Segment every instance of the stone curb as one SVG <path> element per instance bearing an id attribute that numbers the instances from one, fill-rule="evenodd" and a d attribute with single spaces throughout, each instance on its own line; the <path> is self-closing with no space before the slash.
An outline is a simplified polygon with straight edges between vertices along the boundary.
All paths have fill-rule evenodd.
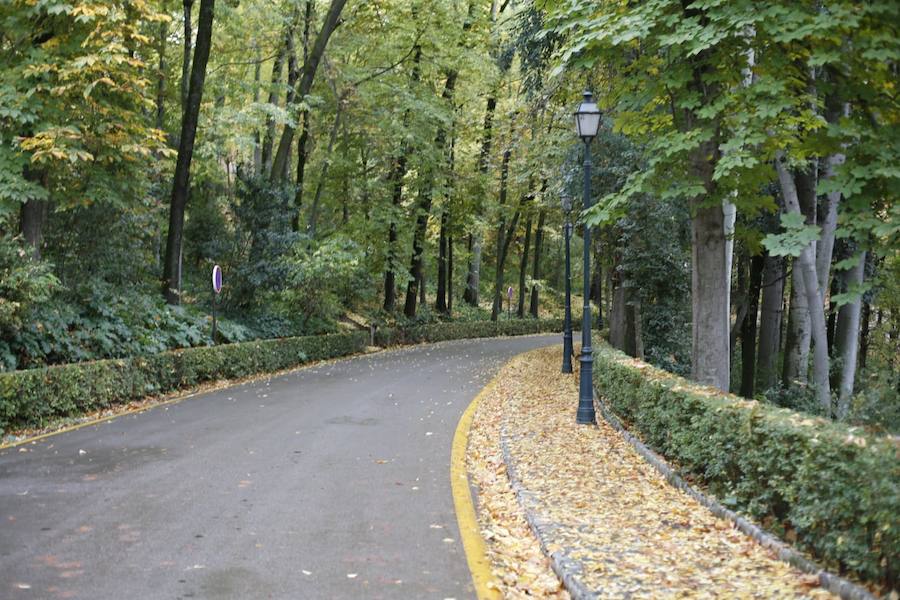
<path id="1" fill-rule="evenodd" d="M 550 560 L 552 569 L 560 579 L 573 600 L 595 600 L 599 597 L 599 593 L 591 591 L 581 580 L 581 565 L 576 561 L 570 558 L 564 550 L 549 552 L 549 546 L 551 534 L 559 525 L 542 518 L 537 511 L 537 501 L 533 493 L 524 488 L 519 480 L 509 447 L 509 438 L 505 424 L 501 428 L 500 442 L 503 458 L 511 485 L 524 512 L 526 520 L 537 539 L 542 551 Z"/>
<path id="2" fill-rule="evenodd" d="M 664 477 L 669 484 L 687 494 L 720 518 L 726 519 L 734 523 L 738 529 L 764 547 L 773 551 L 779 559 L 808 574 L 816 575 L 821 587 L 845 600 L 878 600 L 875 596 L 861 586 L 827 571 L 808 559 L 779 539 L 691 486 L 668 465 L 665 460 L 628 432 L 595 391 L 595 402 L 605 420 L 649 463 Z M 525 514 L 525 518 L 539 542 L 541 549 L 550 560 L 552 568 L 574 600 L 596 600 L 602 592 L 591 591 L 581 580 L 581 565 L 567 555 L 565 549 L 554 552 L 549 551 L 551 534 L 559 525 L 541 517 L 537 508 L 538 502 L 534 494 L 523 487 L 519 479 L 509 446 L 510 437 L 504 424 L 501 428 L 500 445 L 510 483 Z"/>

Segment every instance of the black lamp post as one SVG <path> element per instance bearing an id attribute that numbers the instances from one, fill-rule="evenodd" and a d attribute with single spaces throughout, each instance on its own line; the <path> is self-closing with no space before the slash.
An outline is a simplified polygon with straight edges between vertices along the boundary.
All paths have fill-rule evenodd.
<path id="1" fill-rule="evenodd" d="M 572 225 L 570 218 L 572 207 L 572 201 L 567 189 L 563 189 L 561 200 L 561 204 L 565 217 L 564 231 L 565 247 L 565 310 L 563 340 L 563 350 L 562 373 L 572 373 L 573 369 L 571 357 L 574 353 L 573 346 L 571 311 L 571 277 L 570 244 Z"/>
<path id="2" fill-rule="evenodd" d="M 583 232 L 584 251 L 583 258 L 583 301 L 582 346 L 580 361 L 579 400 L 576 419 L 579 424 L 595 424 L 595 412 L 593 399 L 591 329 L 590 284 L 590 258 L 591 244 L 590 227 L 585 222 Z M 577 133 L 584 143 L 584 173 L 583 206 L 586 211 L 592 206 L 591 193 L 591 157 L 590 144 L 598 132 L 601 118 L 601 114 L 590 92 L 586 91 L 583 101 L 574 114 Z"/>

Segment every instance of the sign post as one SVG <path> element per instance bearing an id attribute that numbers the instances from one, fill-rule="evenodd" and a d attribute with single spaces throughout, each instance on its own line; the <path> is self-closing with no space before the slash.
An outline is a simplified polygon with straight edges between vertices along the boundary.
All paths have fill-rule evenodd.
<path id="1" fill-rule="evenodd" d="M 213 319 L 212 330 L 212 341 L 214 345 L 216 343 L 217 323 L 217 298 L 222 289 L 223 284 L 222 273 L 222 268 L 218 265 L 214 265 L 212 272 L 212 287 L 213 291 L 212 312 Z"/>

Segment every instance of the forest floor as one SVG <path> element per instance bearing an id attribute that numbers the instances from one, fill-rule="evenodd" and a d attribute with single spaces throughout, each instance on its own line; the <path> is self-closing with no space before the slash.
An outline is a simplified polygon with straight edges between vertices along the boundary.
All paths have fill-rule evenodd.
<path id="1" fill-rule="evenodd" d="M 580 585 L 601 597 L 782 598 L 828 598 L 832 595 L 817 586 L 817 579 L 788 566 L 725 520 L 719 519 L 692 498 L 672 486 L 601 418 L 598 426 L 575 426 L 578 374 L 560 374 L 560 347 L 535 350 L 515 358 L 502 369 L 489 391 L 482 395 L 474 418 L 467 457 L 469 471 L 479 491 L 478 516 L 499 590 L 506 598 L 568 598 L 528 524 L 521 499 L 526 498 L 530 519 L 541 527 L 547 551 L 557 556 Z M 504 453 L 512 464 L 519 495 L 512 486 Z"/>

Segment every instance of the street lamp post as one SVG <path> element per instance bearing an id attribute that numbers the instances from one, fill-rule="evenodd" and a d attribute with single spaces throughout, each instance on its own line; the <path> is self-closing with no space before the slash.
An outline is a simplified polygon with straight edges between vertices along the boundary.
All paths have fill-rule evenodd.
<path id="1" fill-rule="evenodd" d="M 592 366 L 593 360 L 591 342 L 590 271 L 591 234 L 589 225 L 584 222 L 583 235 L 584 252 L 583 257 L 583 303 L 582 348 L 580 358 L 579 400 L 576 419 L 579 424 L 595 424 L 595 411 L 593 397 Z M 586 91 L 583 101 L 574 114 L 577 133 L 584 143 L 584 172 L 583 205 L 585 211 L 592 207 L 591 192 L 591 157 L 590 144 L 599 131 L 601 114 L 590 92 Z"/>
<path id="2" fill-rule="evenodd" d="M 572 373 L 573 369 L 571 357 L 574 353 L 573 346 L 571 311 L 571 277 L 570 244 L 572 225 L 570 218 L 572 207 L 572 201 L 568 191 L 564 189 L 562 193 L 561 204 L 565 217 L 564 231 L 565 247 L 565 310 L 563 340 L 563 350 L 562 373 Z"/>

